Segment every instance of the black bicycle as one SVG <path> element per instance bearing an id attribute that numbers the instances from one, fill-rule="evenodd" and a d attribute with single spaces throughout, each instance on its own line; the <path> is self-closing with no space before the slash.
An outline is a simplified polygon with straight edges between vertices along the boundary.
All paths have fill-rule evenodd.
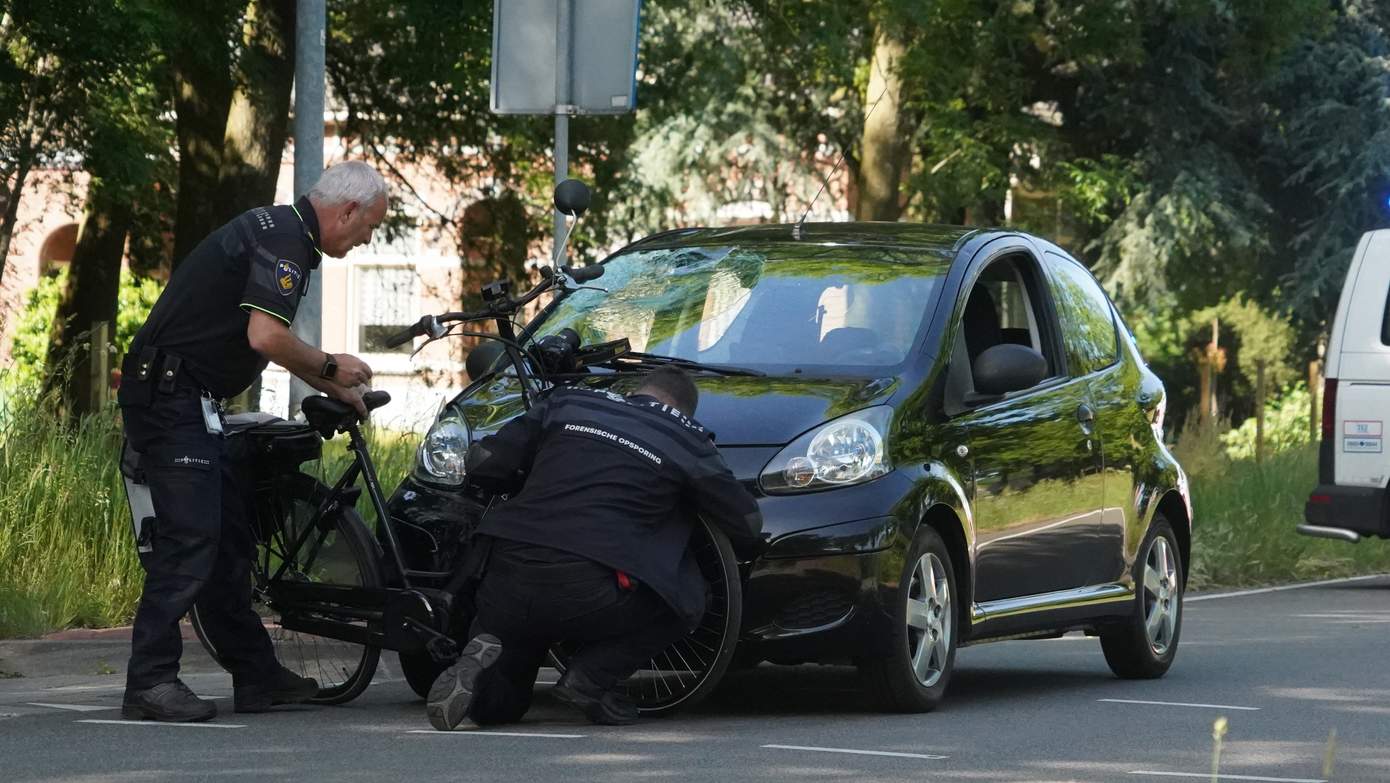
<path id="1" fill-rule="evenodd" d="M 281 662 L 299 674 L 316 678 L 322 686 L 315 703 L 343 703 L 359 695 L 373 679 L 382 649 L 398 651 L 403 674 L 415 692 L 424 697 L 436 676 L 456 659 L 471 620 L 466 601 L 458 600 L 457 565 L 466 558 L 472 533 L 493 498 L 474 494 L 446 540 L 391 517 L 355 410 L 335 400 L 315 395 L 302 401 L 303 424 L 254 413 L 227 417 L 232 448 L 250 459 L 255 474 L 254 521 L 258 550 L 252 570 L 253 605 L 265 622 Z M 603 273 L 600 265 L 574 269 L 556 265 L 533 289 L 513 299 L 504 280 L 484 287 L 481 310 L 428 315 L 387 342 L 401 345 L 420 335 L 435 340 L 458 334 L 488 339 L 494 351 L 475 349 L 469 356 L 469 375 L 477 379 L 503 365 L 516 375 L 528 406 L 554 386 L 583 379 L 589 367 L 645 366 L 647 359 L 630 351 L 625 341 L 581 347 L 576 335 L 557 335 L 537 341 L 526 330 L 517 336 L 512 319 L 546 291 L 555 294 L 547 309 Z M 644 712 L 659 715 L 693 703 L 710 693 L 730 664 L 741 626 L 742 584 L 732 547 L 722 532 L 703 522 L 695 527 L 691 549 L 709 588 L 706 614 L 695 631 L 652 659 L 623 686 Z M 322 454 L 323 441 L 345 433 L 353 459 L 331 487 L 301 469 Z M 557 188 L 556 205 L 573 216 L 583 211 L 589 194 L 571 180 Z M 356 509 L 364 486 L 378 522 L 373 532 Z M 218 655 L 195 608 L 190 619 L 200 640 L 215 660 Z M 459 325 L 493 320 L 497 334 L 459 330 Z M 390 402 L 386 392 L 369 392 L 363 399 L 369 411 Z M 551 652 L 552 663 L 562 671 L 569 653 L 562 645 Z"/>

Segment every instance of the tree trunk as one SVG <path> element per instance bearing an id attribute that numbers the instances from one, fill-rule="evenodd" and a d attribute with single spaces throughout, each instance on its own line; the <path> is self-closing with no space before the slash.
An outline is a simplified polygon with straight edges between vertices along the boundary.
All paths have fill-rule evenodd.
<path id="1" fill-rule="evenodd" d="M 876 29 L 874 53 L 866 98 L 866 114 L 861 145 L 861 157 L 857 189 L 856 220 L 896 221 L 901 214 L 900 187 L 904 171 L 909 160 L 908 129 L 902 109 L 903 85 L 899 66 L 906 47 L 880 24 Z"/>
<path id="2" fill-rule="evenodd" d="M 253 0 L 247 14 L 243 32 L 243 51 L 236 68 L 235 87 L 226 124 L 219 192 L 216 207 L 220 224 L 253 207 L 273 202 L 289 125 L 289 109 L 294 67 L 295 1 L 291 0 Z"/>
<path id="3" fill-rule="evenodd" d="M 46 142 L 49 130 L 45 128 L 40 132 L 38 140 L 34 138 L 35 126 L 36 100 L 31 98 L 16 133 L 18 148 L 15 155 L 14 184 L 9 186 L 8 177 L 0 186 L 9 188 L 4 194 L 4 209 L 0 216 L 0 282 L 3 282 L 3 276 L 14 234 L 17 228 L 17 213 L 27 179 L 38 153 Z"/>
<path id="4" fill-rule="evenodd" d="M 100 321 L 108 321 L 114 334 L 122 259 L 133 218 L 131 202 L 120 190 L 103 186 L 101 178 L 93 176 L 88 194 L 86 206 L 69 270 L 66 288 L 60 301 L 52 329 L 53 338 L 49 350 L 46 370 L 49 384 L 62 383 L 73 414 L 88 412 L 91 400 L 90 351 L 81 348 L 83 334 Z M 105 346 L 91 346 L 92 350 L 105 350 Z"/>
<path id="5" fill-rule="evenodd" d="M 32 162 L 32 155 L 24 155 L 17 165 L 14 185 L 4 195 L 4 210 L 0 217 L 0 282 L 3 282 L 3 276 L 17 222 L 17 214 L 23 191 Z"/>
<path id="6" fill-rule="evenodd" d="M 179 154 L 178 191 L 174 233 L 173 264 L 175 268 L 202 239 L 218 226 L 219 180 L 223 156 L 223 144 L 232 97 L 231 60 L 229 46 L 211 45 L 201 36 L 183 35 L 183 44 L 173 57 L 176 121 Z"/>

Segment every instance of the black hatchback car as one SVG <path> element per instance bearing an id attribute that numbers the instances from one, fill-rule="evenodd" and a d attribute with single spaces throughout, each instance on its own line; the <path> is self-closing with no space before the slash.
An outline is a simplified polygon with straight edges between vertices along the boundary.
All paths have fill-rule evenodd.
<path id="1" fill-rule="evenodd" d="M 628 686 L 641 707 L 654 713 L 692 702 L 713 688 L 730 664 L 853 662 L 877 703 L 887 710 L 930 711 L 946 693 L 958 646 L 995 639 L 1043 638 L 1078 629 L 1099 637 L 1109 667 L 1122 678 L 1158 677 L 1170 667 L 1178 646 L 1192 519 L 1186 477 L 1160 438 L 1165 405 L 1163 384 L 1146 366 L 1114 306 L 1086 268 L 1050 242 L 1018 232 L 897 224 L 806 224 L 670 231 L 641 240 L 606 259 L 602 280 L 570 294 L 526 327 L 533 338 L 573 328 L 587 345 L 626 337 L 633 351 L 693 367 L 702 396 L 696 417 L 710 430 L 732 470 L 759 499 L 772 548 L 753 563 L 735 563 L 718 536 L 698 527 L 694 543 L 714 598 L 701 629 L 650 663 Z M 389 500 L 413 568 L 447 570 L 461 555 L 459 543 L 483 509 L 464 489 L 463 451 L 523 410 L 518 379 L 500 369 L 478 378 L 449 403 L 420 446 L 418 465 Z M 595 369 L 579 382 L 623 392 L 637 383 L 633 371 Z M 403 656 L 405 674 L 426 689 L 436 670 L 429 658 Z"/>

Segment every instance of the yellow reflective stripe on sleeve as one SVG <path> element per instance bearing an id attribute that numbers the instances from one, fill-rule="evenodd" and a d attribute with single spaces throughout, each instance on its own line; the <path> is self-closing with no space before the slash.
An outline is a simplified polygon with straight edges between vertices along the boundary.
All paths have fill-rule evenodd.
<path id="1" fill-rule="evenodd" d="M 244 302 L 239 305 L 244 309 L 249 308 L 254 309 L 272 316 L 284 322 L 287 326 L 291 325 L 291 321 L 274 312 L 247 302 Z"/>

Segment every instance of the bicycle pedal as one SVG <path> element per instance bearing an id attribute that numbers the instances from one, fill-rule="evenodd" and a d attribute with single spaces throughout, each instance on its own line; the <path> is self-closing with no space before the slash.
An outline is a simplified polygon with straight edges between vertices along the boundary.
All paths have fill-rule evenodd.
<path id="1" fill-rule="evenodd" d="M 444 636 L 438 636 L 429 640 L 425 646 L 427 651 L 435 662 L 443 664 L 451 664 L 459 658 L 461 653 L 458 644 L 451 638 Z"/>

